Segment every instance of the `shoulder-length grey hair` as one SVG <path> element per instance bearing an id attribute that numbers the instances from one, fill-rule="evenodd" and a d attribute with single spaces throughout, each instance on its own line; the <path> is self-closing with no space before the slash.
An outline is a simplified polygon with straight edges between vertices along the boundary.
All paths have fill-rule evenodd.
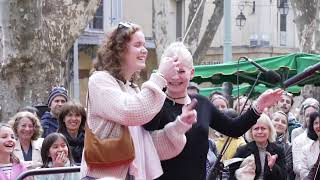
<path id="1" fill-rule="evenodd" d="M 268 126 L 270 132 L 269 134 L 268 141 L 271 142 L 275 142 L 276 138 L 276 131 L 270 118 L 265 114 L 261 114 L 260 118 L 257 121 L 257 123 L 262 123 Z M 252 134 L 252 128 L 253 126 L 246 132 L 245 137 L 248 142 L 250 142 L 254 141 Z"/>
<path id="2" fill-rule="evenodd" d="M 28 118 L 32 123 L 34 127 L 34 133 L 32 137 L 31 136 L 31 140 L 37 140 L 42 135 L 43 131 L 39 118 L 37 116 L 30 112 L 24 111 L 20 112 L 19 112 L 12 117 L 8 123 L 10 125 L 11 125 L 14 132 L 16 136 L 16 137 L 21 138 L 19 137 L 18 136 L 18 127 L 22 118 Z"/>

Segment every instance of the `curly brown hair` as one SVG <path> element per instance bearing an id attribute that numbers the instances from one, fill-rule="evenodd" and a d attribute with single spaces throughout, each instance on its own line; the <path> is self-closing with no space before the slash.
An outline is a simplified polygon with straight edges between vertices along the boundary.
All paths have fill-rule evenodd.
<path id="1" fill-rule="evenodd" d="M 106 70 L 107 71 L 113 76 L 117 79 L 118 79 L 125 82 L 125 79 L 122 73 L 121 74 L 122 68 L 122 53 L 126 52 L 127 50 L 127 45 L 131 38 L 134 33 L 141 30 L 141 27 L 138 25 L 130 23 L 126 23 L 129 25 L 127 26 L 121 26 L 121 23 L 119 23 L 118 27 L 112 30 L 111 33 L 107 34 L 102 44 L 99 48 L 97 52 L 97 56 L 95 60 L 94 61 L 94 67 L 93 71 L 97 70 L 98 71 L 102 71 Z"/>

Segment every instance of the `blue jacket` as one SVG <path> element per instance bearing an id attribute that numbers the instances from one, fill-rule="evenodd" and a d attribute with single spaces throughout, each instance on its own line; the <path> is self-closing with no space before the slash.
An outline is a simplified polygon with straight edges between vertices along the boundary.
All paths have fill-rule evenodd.
<path id="1" fill-rule="evenodd" d="M 46 111 L 41 118 L 41 124 L 43 129 L 43 133 L 42 137 L 44 138 L 51 133 L 56 132 L 58 128 L 58 120 L 52 116 L 52 114 L 50 112 Z"/>

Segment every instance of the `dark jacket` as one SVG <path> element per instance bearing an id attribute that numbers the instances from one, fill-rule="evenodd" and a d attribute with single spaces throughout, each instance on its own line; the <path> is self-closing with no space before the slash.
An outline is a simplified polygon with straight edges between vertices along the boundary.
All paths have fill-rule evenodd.
<path id="1" fill-rule="evenodd" d="M 45 112 L 41 118 L 41 124 L 43 129 L 43 133 L 42 137 L 44 138 L 50 134 L 50 133 L 57 132 L 58 126 L 58 121 L 57 119 L 53 117 L 51 113 L 47 111 L 48 112 Z"/>
<path id="2" fill-rule="evenodd" d="M 265 163 L 263 179 L 266 180 L 286 180 L 286 176 L 285 157 L 283 148 L 275 143 L 269 143 L 266 149 L 271 155 L 277 154 L 279 156 L 278 157 L 273 167 L 271 171 L 268 165 L 267 158 L 267 157 L 264 159 Z M 261 172 L 261 166 L 259 152 L 258 148 L 255 142 L 253 141 L 243 146 L 239 147 L 237 151 L 234 156 L 235 157 L 245 158 L 253 154 L 255 159 L 256 169 L 255 173 L 256 173 L 255 179 L 257 179 L 259 175 Z M 229 168 L 230 172 L 230 176 L 229 180 L 236 180 L 235 176 L 235 172 L 240 166 L 241 162 L 240 162 L 232 164 Z"/>
<path id="3" fill-rule="evenodd" d="M 312 167 L 308 175 L 304 180 L 316 180 L 320 179 L 320 167 L 319 169 L 320 165 L 320 153 L 316 162 Z"/>
<path id="4" fill-rule="evenodd" d="M 302 126 L 300 122 L 298 121 L 300 120 L 294 119 L 293 119 L 292 115 L 290 119 L 290 115 L 288 118 L 288 128 L 289 138 L 289 142 L 292 142 L 291 137 L 291 136 L 293 129 L 298 128 Z"/>
<path id="5" fill-rule="evenodd" d="M 247 112 L 236 118 L 230 118 L 220 111 L 205 97 L 197 95 L 193 96 L 190 95 L 191 99 L 196 98 L 198 102 L 195 108 L 197 112 L 197 122 L 193 124 L 191 129 L 185 133 L 187 140 L 186 144 L 181 153 L 172 159 L 161 161 L 164 174 L 156 180 L 206 180 L 206 164 L 208 149 L 208 132 L 210 127 L 228 136 L 234 137 L 238 137 L 245 133 L 253 125 L 254 125 L 259 117 L 251 107 Z M 144 125 L 145 130 L 152 131 L 162 129 L 169 123 L 175 121 L 176 117 L 182 113 L 183 104 L 176 103 L 167 98 L 161 110 L 152 121 Z"/>
<path id="6" fill-rule="evenodd" d="M 69 145 L 70 145 L 70 149 L 75 163 L 80 164 L 82 159 L 82 153 L 84 146 L 84 137 L 85 133 L 84 130 L 80 130 L 76 138 L 75 139 L 70 136 L 68 132 L 60 132 L 65 136 L 67 140 Z"/>
<path id="7" fill-rule="evenodd" d="M 277 139 L 276 143 L 280 145 L 284 150 L 285 157 L 286 163 L 287 179 L 288 180 L 294 180 L 295 178 L 295 173 L 293 171 L 293 167 L 292 150 L 292 145 L 291 145 L 287 142 L 285 142 L 285 139 L 282 139 L 277 137 Z"/>

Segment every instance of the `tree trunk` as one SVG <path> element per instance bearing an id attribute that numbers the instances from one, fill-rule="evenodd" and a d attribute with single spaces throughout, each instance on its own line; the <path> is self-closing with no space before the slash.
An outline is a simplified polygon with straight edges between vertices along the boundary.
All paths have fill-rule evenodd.
<path id="1" fill-rule="evenodd" d="M 204 58 L 208 50 L 211 46 L 212 41 L 219 26 L 221 22 L 223 15 L 223 8 L 224 4 L 223 0 L 215 0 L 215 6 L 214 11 L 209 20 L 208 24 L 199 44 L 194 54 L 193 55 L 194 63 L 199 65 Z"/>
<path id="2" fill-rule="evenodd" d="M 298 32 L 298 36 L 300 45 L 300 51 L 305 52 L 310 52 L 310 50 L 314 49 L 314 37 L 316 29 L 316 25 L 317 5 L 317 0 L 291 0 L 291 2 L 295 18 L 294 21 L 295 21 Z"/>
<path id="3" fill-rule="evenodd" d="M 186 33 L 189 33 L 185 35 L 184 43 L 189 47 L 193 55 L 197 47 L 199 38 L 200 31 L 202 23 L 203 16 L 206 0 L 203 0 L 203 1 L 200 8 L 198 13 L 195 18 L 193 23 L 192 25 L 191 23 L 200 4 L 201 2 L 201 0 L 191 0 L 190 4 L 189 5 L 189 12 L 187 24 L 186 29 Z M 193 26 L 189 27 L 191 25 L 190 24 Z M 187 30 L 190 29 L 189 31 Z"/>
<path id="4" fill-rule="evenodd" d="M 196 64 L 200 64 L 203 58 L 206 54 L 208 49 L 211 47 L 211 43 L 220 24 L 223 16 L 223 0 L 216 0 L 213 2 L 215 5 L 215 7 L 208 24 L 206 27 L 206 31 L 202 35 L 200 43 L 198 43 L 199 35 L 202 28 L 202 22 L 205 5 L 206 0 L 203 3 L 203 7 L 201 7 L 200 11 L 196 19 L 195 23 L 190 29 L 189 33 L 186 38 L 185 43 L 190 47 L 193 54 L 194 62 Z M 160 60 L 161 55 L 164 49 L 164 48 L 168 46 L 170 40 L 168 36 L 168 30 L 167 26 L 168 22 L 168 3 L 166 0 L 160 1 L 153 0 L 153 35 L 155 39 L 156 48 L 156 52 L 158 60 Z M 192 17 L 201 1 L 199 0 L 191 0 L 189 7 L 189 13 L 188 24 L 190 24 Z"/>
<path id="5" fill-rule="evenodd" d="M 79 36 L 93 16 L 99 4 L 100 0 L 84 0 L 72 1 L 58 0 L 54 1 L 32 0 L 2 0 L 0 6 L 0 53 L 1 57 L 0 78 L 0 114 L 2 121 L 7 121 L 9 117 L 15 114 L 19 108 L 28 105 L 32 105 L 46 103 L 47 97 L 47 90 L 56 85 L 64 84 L 66 61 L 66 54 L 74 42 Z"/>
<path id="6" fill-rule="evenodd" d="M 317 5 L 316 8 L 317 6 L 316 17 L 316 24 L 315 39 L 315 49 L 314 53 L 316 54 L 320 54 L 320 1 L 317 1 Z"/>
<path id="7" fill-rule="evenodd" d="M 160 61 L 161 57 L 162 54 L 164 50 L 169 44 L 168 31 L 169 31 L 167 26 L 168 24 L 168 14 L 169 14 L 168 10 L 169 2 L 166 0 L 153 0 L 152 6 L 153 10 L 152 26 L 153 30 L 153 36 L 155 41 L 156 51 L 157 60 Z"/>
<path id="8" fill-rule="evenodd" d="M 320 11 L 319 13 L 320 7 L 320 1 L 314 0 L 291 0 L 291 2 L 295 18 L 294 22 L 295 21 L 298 32 L 299 44 L 300 51 L 307 53 L 319 53 L 320 47 L 320 39 L 319 35 L 320 35 L 319 19 Z M 302 90 L 303 97 L 306 98 L 311 97 L 316 98 L 319 102 L 320 98 L 320 87 L 315 87 L 312 85 L 306 85 Z"/>

